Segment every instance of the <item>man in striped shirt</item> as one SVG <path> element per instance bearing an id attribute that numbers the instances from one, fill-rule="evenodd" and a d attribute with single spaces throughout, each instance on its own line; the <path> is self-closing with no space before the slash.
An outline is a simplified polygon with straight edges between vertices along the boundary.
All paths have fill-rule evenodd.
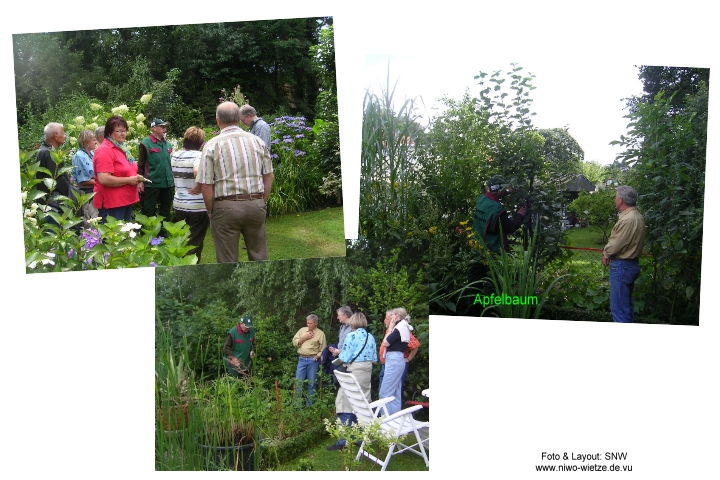
<path id="1" fill-rule="evenodd" d="M 273 168 L 268 148 L 261 139 L 240 129 L 240 108 L 234 102 L 223 102 L 216 109 L 216 122 L 221 130 L 219 135 L 208 141 L 203 150 L 196 181 L 202 185 L 202 196 L 207 210 L 218 263 L 238 262 L 239 237 L 242 233 L 250 261 L 268 260 L 265 222 L 267 209 L 266 204 L 273 183 Z"/>

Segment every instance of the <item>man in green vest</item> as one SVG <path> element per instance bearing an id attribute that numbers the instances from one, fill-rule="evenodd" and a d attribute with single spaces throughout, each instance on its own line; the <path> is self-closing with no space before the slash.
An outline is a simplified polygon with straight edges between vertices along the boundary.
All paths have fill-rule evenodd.
<path id="1" fill-rule="evenodd" d="M 254 356 L 255 333 L 252 322 L 252 316 L 245 315 L 240 318 L 240 322 L 229 330 L 223 346 L 223 351 L 226 368 L 229 375 L 236 377 L 246 376 L 250 373 L 251 365 L 251 360 Z"/>
<path id="2" fill-rule="evenodd" d="M 494 176 L 488 180 L 485 193 L 479 197 L 476 203 L 473 224 L 473 229 L 476 240 L 485 245 L 491 252 L 500 253 L 501 248 L 508 252 L 507 235 L 519 229 L 527 212 L 527 206 L 523 205 L 512 219 L 499 201 L 511 191 L 506 187 L 503 177 Z"/>
<path id="3" fill-rule="evenodd" d="M 138 154 L 138 173 L 151 181 L 138 184 L 138 188 L 141 195 L 141 214 L 148 216 L 155 216 L 156 212 L 166 220 L 171 221 L 170 214 L 174 193 L 174 180 L 171 165 L 172 145 L 166 138 L 167 127 L 168 123 L 156 117 L 150 124 L 151 133 L 140 142 Z"/>

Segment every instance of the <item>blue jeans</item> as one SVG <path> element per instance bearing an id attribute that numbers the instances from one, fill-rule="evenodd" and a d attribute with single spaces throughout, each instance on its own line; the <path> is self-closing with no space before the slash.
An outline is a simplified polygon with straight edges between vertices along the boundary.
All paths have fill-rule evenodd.
<path id="1" fill-rule="evenodd" d="M 313 357 L 309 358 L 299 357 L 298 363 L 295 376 L 296 380 L 296 398 L 299 400 L 301 396 L 303 388 L 302 384 L 306 380 L 308 380 L 308 397 L 306 403 L 307 406 L 312 405 L 312 399 L 314 394 L 315 384 L 320 364 L 320 361 L 315 361 Z"/>
<path id="2" fill-rule="evenodd" d="M 404 385 L 406 378 L 408 370 L 409 364 L 407 361 L 405 364 L 405 368 L 401 381 L 401 392 L 405 391 L 404 390 Z M 383 385 L 382 384 L 383 378 L 384 376 L 385 364 L 382 364 L 381 369 L 379 375 L 379 386 Z"/>
<path id="3" fill-rule="evenodd" d="M 634 287 L 634 283 L 639 274 L 640 268 L 637 260 L 611 260 L 609 273 L 610 287 L 610 308 L 614 322 L 627 323 L 633 323 L 634 319 L 634 304 L 632 296 Z"/>
<path id="4" fill-rule="evenodd" d="M 389 416 L 401 410 L 402 383 L 402 379 L 406 364 L 403 352 L 386 352 L 386 356 L 383 379 L 380 388 L 379 397 L 380 399 L 392 396 L 394 399 L 386 404 Z"/>
<path id="5" fill-rule="evenodd" d="M 133 208 L 132 204 L 123 207 L 107 208 L 101 207 L 99 211 L 101 218 L 102 223 L 107 223 L 107 217 L 111 216 L 117 220 L 123 220 L 127 223 L 130 223 L 132 220 L 132 212 Z"/>

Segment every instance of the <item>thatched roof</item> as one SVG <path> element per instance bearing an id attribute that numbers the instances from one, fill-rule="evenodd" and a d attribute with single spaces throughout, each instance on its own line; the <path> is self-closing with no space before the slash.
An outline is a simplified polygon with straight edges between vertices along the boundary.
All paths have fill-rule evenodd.
<path id="1" fill-rule="evenodd" d="M 565 190 L 569 192 L 577 192 L 584 191 L 591 192 L 595 191 L 595 187 L 584 175 L 580 174 L 567 184 Z"/>

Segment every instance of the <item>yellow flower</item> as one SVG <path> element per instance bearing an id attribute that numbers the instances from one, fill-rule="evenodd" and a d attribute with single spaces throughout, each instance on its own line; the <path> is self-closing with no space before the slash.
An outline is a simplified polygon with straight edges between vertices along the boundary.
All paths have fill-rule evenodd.
<path id="1" fill-rule="evenodd" d="M 464 226 L 468 224 L 469 222 L 469 220 L 465 220 L 467 221 L 463 221 L 459 223 L 462 226 Z"/>
<path id="2" fill-rule="evenodd" d="M 427 231 L 431 234 L 435 234 L 439 231 L 438 230 L 437 226 L 433 226 Z"/>

